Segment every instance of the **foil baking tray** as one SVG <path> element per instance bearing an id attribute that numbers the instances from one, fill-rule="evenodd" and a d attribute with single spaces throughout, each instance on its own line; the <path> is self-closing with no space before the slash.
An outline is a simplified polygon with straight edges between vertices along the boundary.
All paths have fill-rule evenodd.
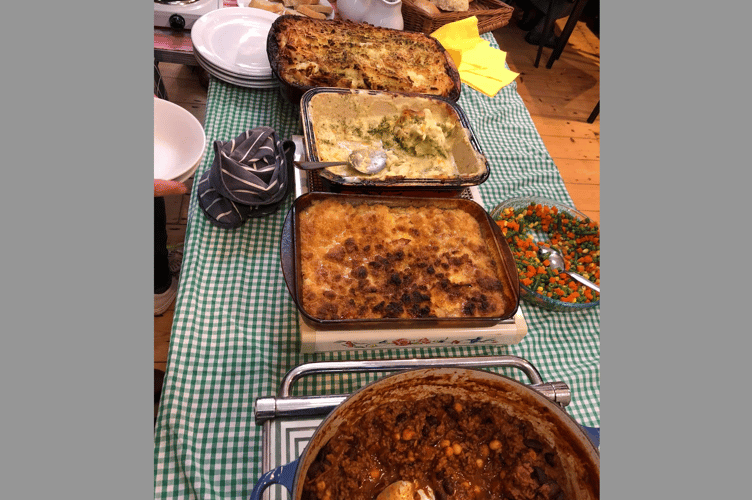
<path id="1" fill-rule="evenodd" d="M 376 194 L 408 194 L 420 192 L 437 193 L 458 193 L 466 188 L 483 184 L 490 175 L 490 166 L 474 133 L 468 117 L 459 105 L 449 99 L 438 96 L 381 91 L 326 88 L 319 88 L 306 91 L 301 100 L 300 111 L 304 134 L 305 153 L 309 161 L 335 161 L 341 159 L 324 155 L 340 154 L 375 144 L 384 148 L 389 157 L 387 170 L 372 176 L 361 174 L 348 167 L 334 167 L 316 171 L 327 191 Z M 409 114 L 429 113 L 429 118 L 422 124 L 424 137 L 420 139 L 418 127 L 400 129 L 404 134 L 417 134 L 403 147 L 391 122 L 404 119 L 409 123 Z M 448 147 L 442 147 L 439 153 L 410 151 L 409 147 L 424 148 L 431 144 L 431 136 L 424 131 L 431 128 L 438 134 L 439 127 L 452 131 L 441 134 Z M 338 133 L 335 145 L 327 147 L 324 141 L 331 141 L 331 133 L 326 131 L 333 124 L 342 124 L 351 137 L 346 140 Z M 419 171 L 412 172 L 390 167 L 399 161 L 407 165 L 420 164 Z M 388 121 L 389 125 L 384 131 L 372 132 L 376 123 Z M 443 164 L 442 172 L 423 173 L 434 166 Z M 392 145 L 384 145 L 388 141 L 392 141 Z"/>

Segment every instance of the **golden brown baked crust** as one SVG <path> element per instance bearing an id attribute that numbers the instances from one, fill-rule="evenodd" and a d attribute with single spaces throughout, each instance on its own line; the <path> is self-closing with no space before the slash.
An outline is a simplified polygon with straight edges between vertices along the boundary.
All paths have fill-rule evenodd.
<path id="1" fill-rule="evenodd" d="M 478 221 L 462 210 L 450 210 L 434 207 L 393 207 L 376 203 L 352 204 L 342 200 L 327 199 L 314 202 L 299 214 L 302 308 L 312 316 L 319 320 L 386 318 L 445 318 L 496 317 L 503 314 L 505 303 L 502 283 L 498 277 L 499 269 L 484 241 Z"/>
<path id="2" fill-rule="evenodd" d="M 341 20 L 321 20 L 306 18 L 282 16 L 275 21 L 269 38 L 277 43 L 270 50 L 270 61 L 284 81 L 306 87 L 331 87 L 423 93 L 456 99 L 459 95 L 459 85 L 455 67 L 438 41 L 422 33 L 407 32 L 371 26 L 367 24 Z"/>

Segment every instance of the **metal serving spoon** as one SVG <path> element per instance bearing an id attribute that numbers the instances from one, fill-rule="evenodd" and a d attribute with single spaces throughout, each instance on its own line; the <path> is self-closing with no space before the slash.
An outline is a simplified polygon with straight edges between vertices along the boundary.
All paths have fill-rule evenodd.
<path id="1" fill-rule="evenodd" d="M 377 496 L 375 500 L 413 500 L 415 492 L 419 495 L 420 500 L 435 500 L 435 496 L 431 488 L 427 486 L 418 489 L 416 483 L 409 481 L 401 480 L 393 483 L 388 486 Z"/>
<path id="2" fill-rule="evenodd" d="M 352 152 L 346 161 L 330 162 L 294 162 L 296 167 L 303 170 L 315 170 L 332 166 L 343 165 L 348 165 L 360 172 L 368 175 L 372 175 L 378 173 L 386 167 L 386 161 L 387 157 L 386 152 L 380 149 L 360 149 Z"/>
<path id="3" fill-rule="evenodd" d="M 599 286 L 580 275 L 574 272 L 565 270 L 565 261 L 562 255 L 557 251 L 551 248 L 541 246 L 537 252 L 542 261 L 548 259 L 550 263 L 550 267 L 559 271 L 567 274 L 575 280 L 592 289 L 600 293 L 600 289 Z"/>

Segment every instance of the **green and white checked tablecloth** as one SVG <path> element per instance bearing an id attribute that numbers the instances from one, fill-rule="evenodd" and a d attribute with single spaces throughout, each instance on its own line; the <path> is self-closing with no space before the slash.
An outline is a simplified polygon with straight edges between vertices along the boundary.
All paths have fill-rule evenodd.
<path id="1" fill-rule="evenodd" d="M 198 206 L 194 182 L 165 380 L 155 433 L 155 498 L 247 499 L 261 471 L 261 428 L 254 420 L 253 405 L 256 398 L 276 395 L 280 380 L 289 369 L 306 362 L 363 359 L 474 356 L 512 354 L 527 359 L 539 370 L 544 381 L 564 380 L 572 390 L 572 401 L 566 410 L 582 425 L 599 427 L 600 307 L 573 313 L 548 312 L 521 302 L 529 332 L 518 345 L 322 353 L 303 355 L 298 352 L 298 314 L 286 288 L 279 261 L 279 238 L 284 218 L 294 199 L 290 195 L 278 212 L 265 218 L 252 219 L 236 230 L 224 230 L 209 224 Z M 572 203 L 557 169 L 545 147 L 513 82 L 491 99 L 464 85 L 459 103 L 467 115 L 491 167 L 491 176 L 480 188 L 483 204 L 488 211 L 505 198 L 534 194 Z M 298 109 L 282 98 L 279 89 L 244 89 L 211 78 L 206 109 L 207 152 L 195 175 L 196 180 L 213 164 L 213 140 L 231 140 L 243 131 L 264 125 L 274 128 L 283 139 L 302 134 Z M 320 376 L 302 381 L 296 388 L 298 395 L 349 393 L 383 375 L 361 374 L 349 376 Z M 520 373 L 500 370 L 503 374 L 527 383 Z M 498 47 L 490 33 L 482 36 Z"/>

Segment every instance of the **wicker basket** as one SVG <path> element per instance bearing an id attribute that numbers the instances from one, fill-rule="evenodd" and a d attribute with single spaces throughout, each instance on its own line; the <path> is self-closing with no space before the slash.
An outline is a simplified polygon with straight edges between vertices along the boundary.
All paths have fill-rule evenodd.
<path id="1" fill-rule="evenodd" d="M 430 15 L 417 8 L 412 0 L 402 0 L 402 13 L 404 21 L 404 30 L 420 32 L 429 34 L 447 23 L 458 21 L 473 16 L 478 17 L 478 27 L 479 33 L 485 33 L 507 25 L 514 11 L 512 7 L 498 0 L 474 0 L 470 2 L 468 11 L 462 12 L 442 12 L 438 15 Z"/>

